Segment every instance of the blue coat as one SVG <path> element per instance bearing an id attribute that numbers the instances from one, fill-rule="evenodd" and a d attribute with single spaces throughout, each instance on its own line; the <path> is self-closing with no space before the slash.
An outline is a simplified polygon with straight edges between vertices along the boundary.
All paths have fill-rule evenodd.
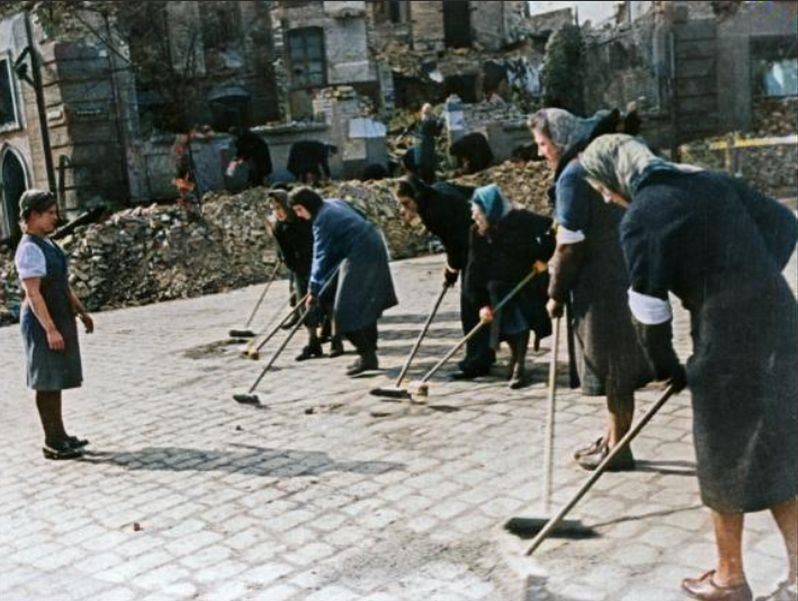
<path id="1" fill-rule="evenodd" d="M 361 329 L 375 323 L 385 309 L 397 305 L 397 301 L 389 268 L 387 251 L 383 239 L 376 227 L 347 203 L 338 199 L 323 200 L 323 204 L 313 219 L 313 257 L 310 281 L 310 291 L 316 297 L 326 281 L 341 264 L 333 314 L 336 333 L 346 333 Z"/>

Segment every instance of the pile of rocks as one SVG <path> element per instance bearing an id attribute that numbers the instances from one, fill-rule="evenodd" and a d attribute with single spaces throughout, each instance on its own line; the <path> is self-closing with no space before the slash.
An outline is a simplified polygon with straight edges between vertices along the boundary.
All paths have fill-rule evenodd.
<path id="1" fill-rule="evenodd" d="M 60 242 L 70 259 L 70 284 L 89 310 L 107 309 L 212 293 L 265 281 L 277 257 L 275 244 L 266 226 L 270 214 L 266 188 L 256 188 L 234 195 L 210 193 L 203 198 L 202 219 L 191 219 L 183 209 L 173 206 L 138 207 L 115 213 L 107 221 L 77 228 Z M 401 219 L 394 193 L 397 180 L 331 182 L 319 192 L 324 196 L 343 198 L 382 228 L 392 259 L 407 258 L 427 253 L 436 247 L 435 240 L 418 221 L 409 225 Z M 508 162 L 477 174 L 458 178 L 457 183 L 474 186 L 497 183 L 512 201 L 540 213 L 550 214 L 546 193 L 552 175 L 543 163 L 512 164 Z M 20 295 L 12 255 L 0 255 L 0 324 L 14 322 L 17 317 Z"/>
<path id="2" fill-rule="evenodd" d="M 462 176 L 453 180 L 458 183 L 470 186 L 481 186 L 493 183 L 499 186 L 507 198 L 515 204 L 526 208 L 539 214 L 552 215 L 552 208 L 548 198 L 548 190 L 553 182 L 553 172 L 544 161 L 515 162 L 507 161 L 499 165 L 472 175 Z"/>
<path id="3" fill-rule="evenodd" d="M 276 258 L 275 247 L 265 228 L 268 206 L 264 190 L 250 190 L 234 196 L 206 196 L 202 219 L 191 220 L 183 209 L 172 206 L 139 207 L 114 214 L 108 221 L 78 229 L 61 243 L 71 259 L 70 284 L 91 310 L 150 303 L 154 301 L 188 297 L 245 285 L 264 280 Z"/>

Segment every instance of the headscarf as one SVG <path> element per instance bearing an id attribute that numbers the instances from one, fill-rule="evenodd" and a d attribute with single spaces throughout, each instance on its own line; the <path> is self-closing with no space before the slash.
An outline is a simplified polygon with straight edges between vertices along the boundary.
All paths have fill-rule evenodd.
<path id="1" fill-rule="evenodd" d="M 311 189 L 306 187 L 303 187 L 290 194 L 289 203 L 291 209 L 297 205 L 301 205 L 314 217 L 319 210 L 323 205 L 324 202 L 321 196 Z"/>
<path id="2" fill-rule="evenodd" d="M 42 213 L 56 203 L 56 197 L 49 191 L 37 189 L 28 189 L 22 193 L 19 199 L 19 214 L 22 219 L 27 219 L 32 212 Z"/>
<path id="3" fill-rule="evenodd" d="M 672 163 L 654 155 L 648 147 L 638 139 L 626 134 L 608 134 L 595 139 L 578 157 L 589 178 L 598 181 L 611 190 L 619 193 L 630 201 L 640 185 L 650 173 L 659 172 L 693 173 L 703 170 L 696 166 Z"/>
<path id="4" fill-rule="evenodd" d="M 540 110 L 533 114 L 529 121 L 530 126 L 535 121 L 542 121 L 548 130 L 549 136 L 552 142 L 563 156 L 570 149 L 589 137 L 598 124 L 611 113 L 606 110 L 600 110 L 591 117 L 587 118 L 578 117 L 563 109 L 555 108 L 547 108 Z"/>
<path id="5" fill-rule="evenodd" d="M 475 190 L 472 197 L 472 203 L 476 205 L 485 216 L 490 224 L 494 225 L 512 209 L 510 202 L 503 196 L 499 187 L 495 184 L 491 184 L 486 186 L 480 187 Z"/>

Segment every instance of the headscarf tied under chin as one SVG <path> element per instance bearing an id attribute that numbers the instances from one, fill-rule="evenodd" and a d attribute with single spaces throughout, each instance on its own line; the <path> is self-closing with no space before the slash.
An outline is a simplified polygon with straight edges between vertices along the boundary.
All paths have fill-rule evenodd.
<path id="1" fill-rule="evenodd" d="M 546 126 L 550 135 L 550 139 L 562 155 L 575 146 L 588 138 L 599 123 L 610 114 L 610 111 L 604 110 L 599 111 L 594 115 L 588 118 L 581 118 L 563 109 L 555 108 L 546 108 L 538 111 L 530 118 L 530 123 L 534 121 L 542 121 Z"/>
<path id="2" fill-rule="evenodd" d="M 499 187 L 493 183 L 489 185 L 477 188 L 474 192 L 471 200 L 487 218 L 489 224 L 494 225 L 510 211 L 512 207 L 509 201 L 503 195 Z"/>
<path id="3" fill-rule="evenodd" d="M 601 183 L 611 190 L 619 193 L 630 201 L 641 183 L 651 174 L 655 172 L 695 173 L 703 170 L 693 165 L 672 163 L 654 155 L 648 147 L 638 139 L 625 134 L 608 134 L 595 139 L 579 156 L 579 160 L 586 172 L 588 178 Z"/>

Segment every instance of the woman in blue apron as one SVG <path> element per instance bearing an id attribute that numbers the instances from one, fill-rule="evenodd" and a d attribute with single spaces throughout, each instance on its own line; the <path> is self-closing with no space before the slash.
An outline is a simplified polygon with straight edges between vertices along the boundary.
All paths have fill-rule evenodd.
<path id="1" fill-rule="evenodd" d="M 79 317 L 89 334 L 93 331 L 93 321 L 68 284 L 67 255 L 47 236 L 54 231 L 58 220 L 56 201 L 50 192 L 31 189 L 22 194 L 19 203 L 20 215 L 25 233 L 16 249 L 15 262 L 25 297 L 20 318 L 27 368 L 27 385 L 35 391 L 37 407 L 45 434 L 43 453 L 46 459 L 66 459 L 79 457 L 89 441 L 66 434 L 62 418 L 61 390 L 80 387 L 82 383 L 82 371 L 75 315 Z"/>

